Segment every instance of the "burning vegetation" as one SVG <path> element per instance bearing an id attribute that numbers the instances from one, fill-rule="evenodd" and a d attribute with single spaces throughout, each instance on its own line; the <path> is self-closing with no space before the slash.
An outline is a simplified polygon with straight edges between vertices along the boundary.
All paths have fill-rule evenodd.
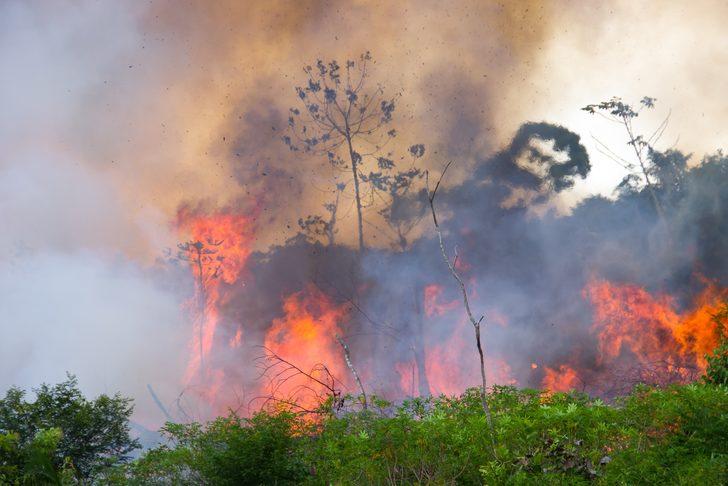
<path id="1" fill-rule="evenodd" d="M 0 1 L 3 118 L 0 134 L 6 153 L 0 166 L 0 307 L 3 325 L 0 342 L 0 424 L 0 484 L 728 484 L 728 157 L 721 149 L 724 121 L 726 1 L 710 0 L 682 4 L 639 2 L 501 2 L 307 2 L 175 1 L 127 2 L 104 0 L 47 3 Z M 26 392 L 25 388 L 45 380 L 63 381 Z"/>
<path id="2" fill-rule="evenodd" d="M 189 400 L 201 400 L 215 413 L 231 408 L 249 413 L 278 402 L 310 410 L 332 398 L 369 393 L 389 399 L 457 393 L 473 384 L 542 387 L 555 393 L 574 389 L 607 399 L 626 393 L 636 384 L 688 383 L 706 371 L 706 355 L 716 347 L 726 332 L 714 318 L 726 296 L 726 194 L 720 181 L 725 179 L 728 161 L 720 152 L 690 166 L 690 157 L 672 149 L 661 153 L 655 145 L 659 137 L 641 137 L 633 124 L 641 110 L 654 109 L 655 99 L 645 97 L 637 109 L 618 99 L 585 107 L 591 113 L 605 113 L 624 126 L 635 155 L 613 200 L 593 196 L 581 202 L 568 214 L 534 215 L 533 209 L 588 175 L 592 165 L 578 135 L 563 127 L 547 123 L 524 123 L 504 150 L 476 162 L 463 182 L 439 185 L 429 194 L 424 175 L 429 177 L 426 144 L 402 145 L 392 124 L 398 97 L 388 97 L 383 86 L 370 87 L 371 56 L 367 53 L 356 61 L 318 63 L 305 67 L 306 85 L 295 90 L 302 106 L 292 109 L 282 142 L 296 157 L 324 160 L 336 174 L 332 200 L 322 205 L 324 213 L 301 216 L 299 234 L 267 249 L 253 251 L 261 205 L 268 196 L 240 201 L 220 211 L 186 206 L 178 212 L 177 226 L 185 242 L 179 245 L 178 260 L 185 262 L 196 285 L 188 305 L 194 328 L 184 392 Z M 364 224 L 388 226 L 390 242 L 372 240 Z M 336 240 L 342 231 L 355 231 L 356 247 Z M 344 200 L 356 209 L 354 220 L 341 214 Z M 437 237 L 428 229 L 428 194 Z M 478 372 L 477 351 L 482 351 L 482 373 Z M 471 314 L 470 306 L 484 310 L 483 316 Z M 432 203 L 438 189 L 438 212 Z M 476 329 L 474 341 L 467 327 Z"/>

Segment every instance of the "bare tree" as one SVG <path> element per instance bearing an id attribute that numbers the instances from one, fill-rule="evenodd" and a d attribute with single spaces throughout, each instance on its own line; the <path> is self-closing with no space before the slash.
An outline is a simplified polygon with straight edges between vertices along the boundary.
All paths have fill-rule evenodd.
<path id="1" fill-rule="evenodd" d="M 430 192 L 429 177 L 429 171 L 426 172 L 426 181 L 429 205 L 431 210 L 434 225 L 438 238 L 439 245 L 442 256 L 451 274 L 457 283 L 461 292 L 466 313 L 468 318 L 474 329 L 476 344 L 480 361 L 481 383 L 481 402 L 491 433 L 491 440 L 494 446 L 495 437 L 492 416 L 487 400 L 487 385 L 485 365 L 485 355 L 481 337 L 481 325 L 485 317 L 483 314 L 477 320 L 474 316 L 471 309 L 467 292 L 464 281 L 455 268 L 458 256 L 457 252 L 452 262 L 446 251 L 441 228 L 438 221 L 434 203 L 438 188 L 452 162 L 448 162 L 438 180 L 434 188 Z"/>
<path id="2" fill-rule="evenodd" d="M 621 158 L 602 143 L 597 140 L 603 150 L 607 151 L 606 155 L 631 172 L 622 183 L 629 183 L 637 178 L 639 173 L 644 180 L 658 216 L 662 221 L 666 222 L 664 209 L 657 195 L 657 181 L 652 179 L 655 172 L 649 159 L 654 145 L 660 138 L 666 129 L 669 118 L 669 114 L 657 128 L 650 137 L 646 138 L 642 135 L 637 134 L 633 126 L 633 121 L 643 109 L 653 109 L 656 99 L 645 96 L 640 101 L 640 107 L 636 110 L 630 105 L 624 102 L 618 97 L 600 103 L 588 105 L 581 109 L 591 114 L 598 114 L 611 121 L 621 124 L 624 128 L 628 137 L 628 144 L 633 148 L 639 168 L 632 163 Z"/>
<path id="3" fill-rule="evenodd" d="M 303 108 L 290 108 L 288 122 L 288 135 L 283 136 L 284 143 L 292 150 L 325 156 L 332 167 L 344 173 L 348 173 L 353 184 L 353 199 L 356 207 L 359 251 L 364 251 L 365 245 L 363 210 L 365 206 L 374 204 L 374 194 L 383 188 L 377 186 L 377 182 L 387 175 L 394 173 L 395 165 L 393 153 L 386 148 L 398 133 L 390 127 L 397 97 L 386 97 L 382 86 L 369 87 L 371 54 L 367 52 L 359 57 L 358 61 L 347 60 L 344 69 L 334 60 L 326 63 L 319 59 L 314 66 L 303 67 L 308 80 L 305 86 L 295 88 Z M 368 192 L 363 186 L 369 182 Z"/>
<path id="4" fill-rule="evenodd" d="M 287 359 L 279 355 L 269 348 L 263 347 L 264 354 L 257 358 L 261 371 L 260 378 L 268 379 L 268 395 L 254 398 L 250 402 L 262 400 L 261 408 L 270 403 L 277 403 L 285 405 L 306 414 L 319 414 L 326 413 L 328 409 L 320 406 L 328 403 L 333 411 L 339 411 L 345 405 L 341 390 L 344 385 L 333 375 L 325 364 L 321 363 L 315 364 L 308 372 Z M 302 398 L 309 398 L 318 406 L 309 407 L 302 404 Z"/>
<path id="5" fill-rule="evenodd" d="M 217 241 L 209 239 L 205 242 L 199 241 L 191 241 L 178 244 L 178 250 L 177 259 L 188 262 L 192 265 L 196 283 L 199 326 L 199 345 L 200 373 L 203 374 L 204 364 L 204 349 L 203 342 L 204 330 L 207 302 L 207 286 L 210 281 L 219 277 L 224 257 L 218 254 L 218 248 L 224 241 Z"/>

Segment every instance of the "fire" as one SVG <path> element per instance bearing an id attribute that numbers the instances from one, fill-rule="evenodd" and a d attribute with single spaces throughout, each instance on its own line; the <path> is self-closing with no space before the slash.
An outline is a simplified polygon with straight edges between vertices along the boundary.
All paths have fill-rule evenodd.
<path id="1" fill-rule="evenodd" d="M 234 336 L 229 342 L 230 347 L 232 348 L 236 348 L 240 346 L 242 341 L 242 329 L 239 328 Z"/>
<path id="2" fill-rule="evenodd" d="M 481 380 L 473 328 L 462 307 L 462 301 L 456 299 L 450 302 L 441 303 L 442 286 L 430 285 L 425 288 L 425 310 L 428 318 L 433 319 L 447 314 L 448 320 L 437 323 L 431 330 L 435 332 L 445 332 L 446 337 L 437 337 L 426 347 L 425 358 L 425 369 L 430 386 L 430 392 L 435 395 L 439 394 L 454 395 L 460 393 L 466 388 L 479 385 Z M 505 385 L 516 385 L 516 381 L 512 376 L 512 371 L 508 363 L 486 351 L 486 375 L 488 386 L 496 384 Z M 499 327 L 506 327 L 508 323 L 507 318 L 496 309 L 488 309 L 488 323 L 492 322 Z M 411 383 L 411 377 L 407 379 L 402 377 L 403 390 L 408 390 L 412 387 L 404 388 L 404 383 Z M 487 325 L 483 334 L 487 349 L 488 331 L 489 327 Z M 440 326 L 448 326 L 445 330 Z"/>
<path id="3" fill-rule="evenodd" d="M 544 369 L 545 374 L 542 383 L 542 387 L 551 392 L 564 392 L 578 388 L 579 380 L 577 373 L 574 369 L 567 365 L 561 365 L 556 369 L 545 366 Z"/>
<path id="4" fill-rule="evenodd" d="M 208 365 L 215 339 L 215 334 L 219 321 L 220 307 L 224 302 L 224 296 L 220 289 L 225 285 L 231 285 L 238 282 L 251 252 L 252 226 L 250 219 L 245 215 L 230 213 L 219 213 L 199 215 L 183 209 L 178 215 L 178 228 L 189 235 L 190 240 L 186 243 L 179 245 L 179 257 L 188 263 L 195 280 L 195 294 L 189 305 L 194 316 L 194 332 L 190 345 L 191 353 L 184 381 L 189 384 L 198 378 L 209 400 L 214 399 L 221 379 L 224 374 L 222 370 L 216 370 Z M 243 331 L 239 330 L 229 345 L 236 347 L 241 345 Z"/>
<path id="5" fill-rule="evenodd" d="M 267 352 L 277 356 L 288 370 L 282 374 L 270 374 L 252 387 L 261 395 L 298 403 L 303 408 L 315 407 L 334 390 L 355 390 L 336 336 L 343 335 L 342 326 L 350 317 L 348 307 L 337 303 L 312 283 L 283 298 L 280 317 L 262 321 L 268 328 L 258 336 L 239 322 L 220 322 L 228 301 L 246 281 L 245 268 L 252 251 L 253 217 L 231 212 L 201 214 L 183 210 L 178 214 L 178 226 L 188 242 L 179 245 L 179 257 L 188 265 L 195 282 L 195 293 L 188 305 L 194 316 L 194 328 L 185 382 L 196 387 L 204 400 L 218 408 L 228 406 L 229 398 L 218 393 L 237 380 L 246 364 L 239 354 L 251 344 L 263 344 Z M 596 340 L 595 359 L 580 349 L 578 355 L 590 360 L 588 365 L 573 355 L 561 362 L 526 362 L 534 376 L 542 376 L 541 386 L 552 391 L 565 391 L 580 387 L 596 393 L 610 394 L 601 384 L 622 377 L 626 371 L 632 374 L 629 380 L 662 383 L 688 380 L 706 367 L 705 356 L 718 345 L 720 328 L 713 320 L 728 292 L 707 281 L 704 288 L 687 308 L 679 306 L 678 299 L 665 293 L 652 293 L 634 284 L 619 284 L 592 278 L 581 293 L 592 309 L 591 331 Z M 406 358 L 392 362 L 395 381 L 404 396 L 416 394 L 422 370 L 433 394 L 456 394 L 481 383 L 472 327 L 464 312 L 459 298 L 448 299 L 442 286 L 433 283 L 423 289 L 423 311 L 428 322 L 424 329 L 420 363 Z M 509 324 L 507 315 L 492 307 L 486 310 L 488 325 L 484 326 L 488 384 L 515 384 L 509 364 L 497 353 L 490 353 L 488 333 L 506 332 Z M 374 368 L 365 356 L 359 356 L 360 373 L 366 381 Z M 472 296 L 477 297 L 476 286 L 471 284 Z"/>
<path id="6" fill-rule="evenodd" d="M 694 299 L 688 309 L 680 310 L 674 297 L 664 293 L 652 294 L 645 289 L 633 284 L 616 284 L 605 280 L 591 279 L 584 288 L 583 295 L 592 305 L 593 319 L 591 329 L 597 339 L 597 357 L 594 369 L 583 369 L 564 364 L 552 367 L 544 366 L 543 387 L 553 391 L 565 391 L 586 383 L 606 394 L 629 391 L 623 385 L 645 382 L 663 385 L 668 383 L 689 381 L 705 371 L 706 363 L 705 357 L 719 344 L 721 329 L 714 319 L 728 293 L 728 289 L 722 289 L 712 282 L 705 281 L 705 287 Z M 614 388 L 611 393 L 606 385 L 611 382 Z"/>
<path id="7" fill-rule="evenodd" d="M 459 302 L 455 300 L 444 302 L 442 300 L 442 295 L 444 291 L 443 286 L 435 284 L 429 284 L 424 289 L 424 309 L 427 317 L 440 316 L 458 307 Z"/>
<path id="8" fill-rule="evenodd" d="M 674 298 L 666 294 L 652 295 L 639 286 L 629 284 L 618 285 L 602 280 L 591 280 L 583 292 L 593 305 L 594 319 L 592 328 L 599 340 L 599 363 L 604 364 L 615 360 L 625 351 L 631 352 L 639 363 L 646 365 L 659 360 L 673 366 L 694 365 L 704 372 L 706 364 L 704 356 L 717 346 L 719 339 L 719 331 L 712 318 L 718 312 L 724 292 L 711 283 L 701 292 L 687 311 L 679 312 Z"/>
<path id="9" fill-rule="evenodd" d="M 416 364 L 414 360 L 408 360 L 410 361 L 397 362 L 394 366 L 396 371 L 399 376 L 400 388 L 405 395 L 410 396 L 416 396 L 417 385 L 418 381 L 418 372 Z"/>
<path id="10" fill-rule="evenodd" d="M 283 308 L 284 316 L 273 321 L 265 337 L 265 346 L 268 351 L 285 360 L 317 380 L 337 387 L 348 380 L 348 375 L 342 352 L 336 340 L 336 335 L 342 335 L 340 325 L 348 315 L 348 310 L 345 306 L 337 305 L 326 295 L 313 285 L 309 285 L 303 290 L 293 294 L 284 299 Z M 319 399 L 327 395 L 327 391 L 323 385 L 312 380 L 294 370 L 279 375 L 281 368 L 276 368 L 267 386 L 266 395 L 278 397 L 291 402 L 295 401 L 304 408 L 314 406 L 319 403 Z"/>
<path id="11" fill-rule="evenodd" d="M 721 328 L 719 329 L 714 319 L 719 312 L 723 301 L 727 296 L 728 292 L 720 290 L 711 282 L 708 287 L 698 297 L 692 309 L 683 315 L 682 323 L 675 331 L 675 338 L 684 350 L 694 355 L 701 370 L 704 371 L 707 365 L 706 354 L 710 354 L 717 346 L 720 339 Z M 723 328 L 722 332 L 727 331 Z"/>

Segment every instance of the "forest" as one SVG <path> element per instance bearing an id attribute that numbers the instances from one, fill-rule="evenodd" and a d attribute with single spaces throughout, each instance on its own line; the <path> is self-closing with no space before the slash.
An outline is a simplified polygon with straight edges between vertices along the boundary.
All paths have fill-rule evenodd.
<path id="1" fill-rule="evenodd" d="M 55 385 L 43 384 L 31 393 L 12 387 L 0 401 L 0 481 L 7 484 L 722 484 L 728 479 L 728 305 L 725 301 L 728 157 L 719 152 L 689 166 L 690 155 L 654 147 L 658 137 L 637 134 L 632 124 L 641 110 L 654 108 L 655 100 L 645 96 L 636 108 L 617 98 L 582 108 L 621 123 L 635 158 L 622 161 L 629 171 L 611 199 L 596 196 L 580 202 L 571 213 L 534 217 L 527 208 L 571 186 L 590 171 L 589 156 L 574 131 L 548 123 L 524 122 L 506 147 L 478 163 L 471 177 L 458 184 L 443 184 L 451 163 L 435 174 L 416 166 L 427 153 L 427 144 L 411 144 L 401 157 L 383 149 L 399 132 L 389 127 L 397 100 L 385 98 L 381 87 L 365 94 L 368 54 L 346 64 L 346 82 L 336 61 L 305 68 L 308 84 L 295 90 L 303 108 L 293 108 L 280 142 L 302 157 L 321 157 L 344 174 L 321 213 L 300 218 L 298 235 L 264 252 L 252 252 L 244 245 L 248 217 L 230 208 L 210 215 L 204 207 L 182 207 L 177 218 L 193 237 L 158 261 L 163 272 L 192 272 L 195 287 L 190 308 L 197 327 L 187 380 L 188 397 L 170 408 L 148 387 L 166 421 L 153 442 L 142 447 L 141 433 L 133 428 L 133 400 L 119 394 L 85 398 L 74 375 Z M 358 216 L 355 246 L 337 243 L 339 199 L 351 185 Z M 370 245 L 362 214 L 376 195 L 378 213 L 393 235 L 390 246 Z M 241 364 L 240 326 L 243 321 L 246 341 L 259 343 L 255 380 Z M 236 384 L 247 380 L 257 386 L 253 399 L 232 401 Z M 458 334 L 455 360 L 437 353 L 437 342 Z M 558 346 L 544 348 L 537 340 L 512 337 L 548 333 L 561 335 Z M 487 326 L 499 325 L 495 307 L 479 313 L 489 299 L 512 321 L 492 334 Z M 381 137 L 370 154 L 356 152 L 363 136 Z M 214 412 L 209 420 L 189 408 L 196 401 Z M 247 272 L 255 275 L 255 285 L 236 285 Z M 537 313 L 529 303 L 522 314 L 515 311 L 527 299 L 539 302 Z M 411 238 L 412 230 L 428 224 L 431 233 Z M 498 376 L 499 362 L 510 363 L 507 374 Z M 584 314 L 592 326 L 573 318 Z"/>
<path id="2" fill-rule="evenodd" d="M 728 78 L 728 3 L 724 0 L 656 1 L 492 0 L 356 0 L 148 0 L 1 0 L 0 5 L 0 303 L 0 486 L 51 485 L 728 485 L 728 189 L 726 82 Z"/>
<path id="3" fill-rule="evenodd" d="M 162 430 L 167 442 L 130 459 L 139 443 L 129 435 L 130 400 L 117 396 L 101 396 L 90 402 L 79 393 L 74 377 L 56 386 L 41 386 L 33 403 L 26 402 L 22 391 L 10 390 L 0 402 L 0 479 L 6 484 L 424 484 L 724 484 L 728 468 L 728 347 L 725 341 L 710 357 L 706 375 L 692 384 L 657 387 L 638 384 L 630 394 L 606 403 L 580 392 L 557 393 L 495 385 L 487 396 L 495 424 L 490 428 L 482 412 L 480 390 L 474 387 L 457 396 L 417 397 L 395 404 L 372 396 L 369 409 L 341 412 L 329 401 L 320 405 L 312 419 L 283 406 L 263 410 L 246 419 L 234 413 L 207 423 L 167 423 Z M 715 318 L 727 322 L 728 306 Z M 347 396 L 344 400 L 360 404 L 362 397 Z"/>

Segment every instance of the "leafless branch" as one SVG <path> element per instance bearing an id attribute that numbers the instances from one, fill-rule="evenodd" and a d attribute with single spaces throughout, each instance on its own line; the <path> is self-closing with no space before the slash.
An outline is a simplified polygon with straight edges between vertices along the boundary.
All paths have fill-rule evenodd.
<path id="1" fill-rule="evenodd" d="M 482 405 L 490 429 L 493 451 L 495 454 L 495 434 L 491 412 L 487 400 L 487 384 L 485 366 L 484 351 L 481 339 L 481 324 L 485 316 L 481 314 L 480 318 L 476 319 L 473 314 L 470 305 L 467 291 L 464 282 L 448 256 L 446 251 L 442 233 L 437 217 L 434 203 L 437 192 L 444 177 L 452 162 L 448 162 L 442 172 L 433 190 L 430 192 L 429 175 L 429 171 L 426 171 L 426 185 L 428 193 L 428 198 L 431 211 L 436 232 L 438 236 L 439 245 L 442 256 L 451 274 L 457 283 L 462 294 L 463 301 L 467 316 L 475 331 L 476 343 L 480 361 L 480 367 L 482 383 L 481 388 L 481 395 Z"/>
<path id="2" fill-rule="evenodd" d="M 350 354 L 348 346 L 341 337 L 337 334 L 335 337 L 342 348 L 344 353 L 345 360 L 348 367 L 352 373 L 360 389 L 362 395 L 363 405 L 363 409 L 367 410 L 368 406 L 366 393 L 361 381 L 360 377 L 353 364 L 351 360 Z"/>

